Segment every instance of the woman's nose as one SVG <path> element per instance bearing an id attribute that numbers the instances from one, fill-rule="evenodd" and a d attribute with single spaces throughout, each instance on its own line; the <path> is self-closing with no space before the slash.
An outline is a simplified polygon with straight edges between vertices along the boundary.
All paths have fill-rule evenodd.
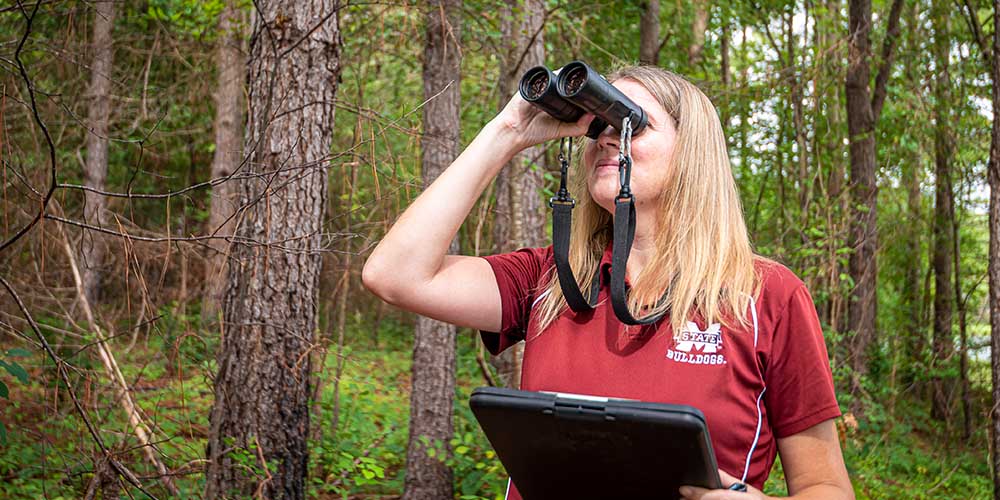
<path id="1" fill-rule="evenodd" d="M 611 148 L 618 149 L 618 143 L 620 139 L 620 135 L 617 130 L 610 126 L 607 126 L 598 137 L 597 142 L 601 148 Z"/>

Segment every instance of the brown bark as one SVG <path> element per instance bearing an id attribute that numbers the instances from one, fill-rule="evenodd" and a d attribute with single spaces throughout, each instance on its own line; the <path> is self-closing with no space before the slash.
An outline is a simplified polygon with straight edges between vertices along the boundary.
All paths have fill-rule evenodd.
<path id="1" fill-rule="evenodd" d="M 408 500 L 436 500 L 453 497 L 453 473 L 444 461 L 453 432 L 453 401 L 455 382 L 455 326 L 421 316 L 417 318 L 413 353 L 410 426 L 403 499 Z M 425 44 L 423 69 L 424 97 L 429 100 L 423 109 L 424 133 L 421 140 L 423 181 L 426 188 L 459 154 L 461 49 L 459 44 L 461 31 L 461 2 L 457 0 L 432 0 L 425 5 Z M 450 253 L 458 252 L 457 236 L 451 243 Z M 429 453 L 429 447 L 437 450 L 433 457 Z"/>
<path id="2" fill-rule="evenodd" d="M 902 295 L 902 306 L 905 312 L 905 329 L 902 333 L 904 360 L 904 383 L 916 383 L 926 368 L 924 353 L 927 343 L 925 338 L 927 331 L 923 316 L 922 274 L 924 270 L 922 264 L 925 217 L 920 183 L 922 178 L 923 166 L 919 153 L 912 153 L 905 158 L 902 164 L 902 180 L 907 192 L 907 220 L 911 221 L 905 231 L 905 245 L 907 254 L 911 257 L 906 261 Z M 912 50 L 920 50 L 919 43 L 923 36 L 916 21 L 918 17 L 920 6 L 914 2 L 907 10 L 907 26 L 914 26 L 913 36 L 909 38 Z M 918 65 L 907 65 L 904 69 L 902 77 L 908 81 L 918 81 L 922 76 Z"/>
<path id="3" fill-rule="evenodd" d="M 641 64 L 648 65 L 657 65 L 660 45 L 660 7 L 659 0 L 646 0 L 643 12 L 640 19 L 640 51 L 639 60 Z"/>
<path id="4" fill-rule="evenodd" d="M 877 203 L 875 126 L 883 105 L 898 31 L 898 19 L 901 9 L 901 0 L 894 0 L 887 23 L 888 31 L 884 42 L 882 64 L 874 90 L 870 90 L 871 73 L 870 60 L 871 56 L 870 35 L 872 19 L 871 0 L 849 0 L 849 28 L 848 65 L 845 84 L 847 104 L 852 211 L 851 217 L 850 244 L 853 250 L 849 260 L 849 272 L 854 282 L 848 313 L 848 328 L 851 333 L 849 344 L 849 359 L 852 370 L 851 392 L 856 396 L 860 396 L 861 380 L 867 373 L 867 353 L 876 331 L 877 297 L 876 292 L 877 261 Z M 860 410 L 860 398 L 855 397 L 852 409 L 857 414 Z"/>
<path id="5" fill-rule="evenodd" d="M 498 209 L 501 213 L 496 220 L 494 228 L 494 253 L 509 252 L 521 247 L 536 247 L 546 245 L 544 229 L 546 222 L 540 193 L 544 183 L 543 170 L 539 163 L 544 152 L 543 148 L 535 146 L 527 149 L 516 155 L 498 176 L 495 189 Z M 545 53 L 542 29 L 545 21 L 545 5 L 541 0 L 507 0 L 504 9 L 503 22 L 501 29 L 505 40 L 509 40 L 508 57 L 502 58 L 499 84 L 502 107 L 513 93 L 523 72 L 529 68 L 544 63 Z M 523 343 L 518 343 L 490 361 L 496 369 L 502 384 L 509 387 L 519 387 L 521 362 L 523 355 Z"/>
<path id="6" fill-rule="evenodd" d="M 846 87 L 849 139 L 850 174 L 853 205 L 853 221 L 850 240 L 853 251 L 849 260 L 849 270 L 854 282 L 849 309 L 848 327 L 851 331 L 850 362 L 853 372 L 851 391 L 858 397 L 860 388 L 860 378 L 867 373 L 867 350 L 875 332 L 876 294 L 876 269 L 875 254 L 877 246 L 876 218 L 877 212 L 875 170 L 876 153 L 874 135 L 874 119 L 870 103 L 869 85 L 870 77 L 870 46 L 869 35 L 872 17 L 870 0 L 849 0 L 849 24 L 850 40 Z"/>
<path id="7" fill-rule="evenodd" d="M 809 173 L 809 149 L 807 145 L 807 129 L 805 125 L 805 115 L 803 99 L 803 85 L 800 79 L 800 68 L 796 49 L 798 37 L 794 33 L 793 18 L 790 14 L 786 17 L 788 58 L 790 77 L 790 97 L 792 106 L 794 134 L 797 149 L 796 156 L 798 169 L 797 178 L 799 189 L 799 206 L 801 221 L 801 227 L 809 227 L 809 204 L 812 198 L 811 194 L 812 186 Z"/>
<path id="8" fill-rule="evenodd" d="M 242 160 L 242 142 L 245 63 L 242 47 L 244 35 L 240 12 L 234 0 L 227 0 L 220 15 L 219 26 L 220 35 L 216 46 L 216 66 L 218 72 L 215 97 L 215 148 L 210 175 L 213 180 L 233 175 Z M 225 274 L 228 245 L 224 240 L 214 239 L 209 242 L 212 252 L 208 258 L 203 295 L 202 317 L 210 321 L 215 320 L 225 289 Z M 208 232 L 220 236 L 231 235 L 233 226 L 231 218 L 236 208 L 233 183 L 227 181 L 212 186 Z"/>
<path id="9" fill-rule="evenodd" d="M 723 21 L 720 45 L 720 79 L 723 89 L 723 95 L 727 96 L 721 104 L 720 113 L 720 117 L 723 128 L 726 133 L 727 139 L 729 136 L 730 122 L 730 118 L 732 110 L 732 100 L 729 96 L 729 91 L 731 84 L 731 39 L 732 37 L 730 20 L 728 18 Z"/>
<path id="10" fill-rule="evenodd" d="M 990 188 L 989 215 L 989 261 L 988 265 L 989 285 L 989 308 L 991 331 L 991 358 L 992 404 L 990 414 L 991 423 L 989 436 L 992 452 L 992 469 L 994 481 L 993 500 L 1000 500 L 1000 422 L 1000 414 L 997 410 L 1000 405 L 1000 0 L 994 0 L 994 25 L 992 47 L 992 63 L 991 68 L 993 121 L 992 126 L 990 156 L 987 168 L 987 175 Z"/>
<path id="11" fill-rule="evenodd" d="M 935 294 L 933 303 L 932 370 L 931 384 L 932 394 L 932 418 L 950 422 L 953 387 L 953 379 L 944 376 L 942 372 L 947 371 L 954 353 L 952 330 L 954 294 L 952 285 L 953 261 L 952 227 L 954 216 L 952 200 L 951 166 L 953 150 L 949 127 L 951 86 L 948 61 L 950 42 L 948 33 L 949 7 L 937 4 L 931 15 L 934 31 L 933 53 L 936 61 L 934 74 L 935 116 L 934 139 L 935 163 L 935 203 L 932 258 L 933 262 Z"/>
<path id="12" fill-rule="evenodd" d="M 115 3 L 109 0 L 94 1 L 95 10 L 92 37 L 93 57 L 91 65 L 90 83 L 87 92 L 89 102 L 87 122 L 89 129 L 86 140 L 86 157 L 84 167 L 84 185 L 99 190 L 105 190 L 109 156 L 109 126 L 111 110 L 110 96 L 112 83 L 113 49 L 112 33 L 115 13 Z M 81 256 L 83 289 L 87 300 L 92 304 L 99 304 L 100 283 L 103 275 L 102 268 L 108 250 L 106 238 L 94 231 L 83 231 Z M 105 196 L 85 190 L 84 219 L 87 223 L 103 227 L 107 224 Z"/>
<path id="13" fill-rule="evenodd" d="M 958 221 L 954 220 L 952 225 L 953 233 L 954 287 L 959 330 L 960 345 L 959 350 L 959 379 L 961 387 L 961 398 L 963 422 L 962 431 L 962 438 L 967 441 L 971 437 L 973 405 L 971 391 L 971 384 L 969 376 L 969 353 L 967 323 L 967 297 L 962 297 L 961 261 L 959 227 Z"/>
<path id="14" fill-rule="evenodd" d="M 233 245 L 223 309 L 223 325 L 210 426 L 206 498 L 259 496 L 304 499 L 308 456 L 310 354 L 317 325 L 317 293 L 321 267 L 322 227 L 334 116 L 334 100 L 340 68 L 340 38 L 336 0 L 303 0 L 293 3 L 257 2 L 248 68 L 249 108 L 246 142 L 250 147 L 246 173 L 261 174 L 238 182 L 240 206 L 236 235 L 242 242 Z"/>
<path id="15" fill-rule="evenodd" d="M 691 42 L 688 48 L 688 60 L 689 66 L 693 68 L 699 65 L 702 60 L 705 41 L 705 34 L 707 27 L 709 16 L 710 4 L 709 0 L 694 0 L 695 16 L 692 24 L 691 33 Z"/>

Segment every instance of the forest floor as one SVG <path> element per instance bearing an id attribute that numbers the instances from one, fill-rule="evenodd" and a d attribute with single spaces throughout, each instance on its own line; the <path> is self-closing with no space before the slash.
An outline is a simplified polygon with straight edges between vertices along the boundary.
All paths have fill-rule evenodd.
<path id="1" fill-rule="evenodd" d="M 337 354 L 330 350 L 321 374 L 321 396 L 314 410 L 309 493 L 314 498 L 397 498 L 402 490 L 407 438 L 411 327 L 385 322 L 376 339 L 368 328 L 351 327 L 344 350 L 339 409 L 334 401 Z M 841 426 L 845 457 L 858 499 L 963 499 L 991 497 L 992 488 L 984 424 L 967 445 L 927 417 L 927 409 L 899 400 L 892 415 L 881 403 L 868 405 L 864 421 Z M 0 420 L 7 431 L 6 442 L 0 445 L 0 498 L 80 498 L 92 477 L 94 446 L 62 384 L 55 384 L 50 362 L 37 353 L 11 357 L 8 350 L 8 361 L 15 361 L 28 370 L 27 384 L 0 372 L 10 390 L 9 399 L 0 398 Z M 115 353 L 153 429 L 154 438 L 183 498 L 198 497 L 204 486 L 203 461 L 212 398 L 210 377 L 215 343 L 193 334 L 173 333 L 169 325 L 147 340 L 116 339 Z M 467 407 L 471 390 L 485 383 L 475 358 L 478 340 L 469 331 L 458 335 L 458 387 L 456 391 L 455 439 L 434 446 L 455 471 L 456 499 L 502 499 L 507 477 Z M 101 431 L 102 438 L 141 478 L 156 475 L 134 447 L 137 443 L 104 380 L 99 364 L 88 356 L 66 352 L 78 372 L 76 392 Z M 765 488 L 769 494 L 784 494 L 783 476 L 778 463 Z M 155 494 L 169 497 L 162 485 L 149 478 L 142 480 Z"/>

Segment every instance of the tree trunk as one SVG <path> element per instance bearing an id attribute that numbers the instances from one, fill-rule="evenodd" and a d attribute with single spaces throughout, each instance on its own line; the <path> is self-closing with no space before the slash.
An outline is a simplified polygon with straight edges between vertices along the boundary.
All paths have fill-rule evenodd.
<path id="1" fill-rule="evenodd" d="M 923 225 L 916 222 L 925 220 L 922 205 L 922 195 L 920 189 L 921 163 L 916 157 L 904 162 L 903 169 L 904 182 L 907 189 L 907 220 L 912 221 L 912 225 L 907 231 L 906 243 L 907 255 L 911 256 L 905 264 L 906 268 L 902 293 L 903 307 L 906 312 L 906 329 L 904 333 L 904 348 L 907 366 L 911 367 L 906 375 L 906 382 L 914 382 L 926 367 L 924 352 L 926 342 L 924 338 L 926 330 L 922 318 L 922 241 L 925 233 L 920 229 Z"/>
<path id="2" fill-rule="evenodd" d="M 698 66 L 702 60 L 705 41 L 705 34 L 707 27 L 709 16 L 710 5 L 709 0 L 694 0 L 695 16 L 692 26 L 691 37 L 691 42 L 688 48 L 688 59 L 689 67 L 694 68 Z"/>
<path id="3" fill-rule="evenodd" d="M 849 272 L 854 282 L 848 314 L 848 328 L 851 332 L 849 354 L 852 373 L 851 391 L 858 399 L 862 377 L 867 373 L 867 351 L 875 333 L 876 308 L 877 190 L 875 174 L 876 156 L 874 129 L 875 124 L 869 87 L 871 73 L 869 63 L 871 53 L 869 36 L 872 19 L 871 0 L 849 0 L 849 49 L 846 88 L 849 140 L 849 151 L 852 206 L 850 244 L 853 250 L 849 260 Z M 861 408 L 856 402 L 852 409 L 856 412 Z"/>
<path id="4" fill-rule="evenodd" d="M 963 440 L 968 441 L 972 433 L 972 419 L 973 407 L 969 374 L 969 353 L 967 323 L 967 312 L 966 308 L 968 295 L 963 298 L 962 293 L 960 239 L 958 220 L 954 216 L 952 225 L 953 233 L 954 286 L 959 332 L 960 345 L 959 350 L 959 378 L 961 389 L 961 398 L 963 422 L 962 431 Z"/>
<path id="5" fill-rule="evenodd" d="M 794 32 L 793 18 L 790 13 L 786 18 L 788 33 L 787 41 L 790 78 L 790 97 L 792 106 L 794 134 L 797 151 L 796 157 L 798 168 L 797 174 L 800 218 L 800 228 L 810 227 L 809 212 L 809 203 L 812 197 L 811 193 L 812 185 L 810 180 L 809 157 L 809 149 L 807 145 L 807 129 L 805 125 L 805 119 L 803 85 L 800 79 L 800 66 L 796 49 L 799 37 Z"/>
<path id="6" fill-rule="evenodd" d="M 536 146 L 527 149 L 516 155 L 498 176 L 496 187 L 497 207 L 503 207 L 503 214 L 496 219 L 494 234 L 494 253 L 508 252 L 524 247 L 536 247 L 546 245 L 544 229 L 546 222 L 540 193 L 544 184 L 543 169 L 539 163 L 545 151 L 542 147 Z M 524 71 L 534 66 L 544 64 L 545 52 L 542 29 L 545 19 L 545 6 L 542 0 L 506 0 L 501 28 L 504 39 L 510 41 L 507 57 L 502 58 L 499 84 L 502 107 L 513 93 Z M 497 370 L 501 383 L 509 387 L 519 387 L 524 343 L 518 343 L 490 361 Z"/>
<path id="7" fill-rule="evenodd" d="M 646 0 L 643 12 L 640 21 L 640 53 L 639 60 L 641 64 L 648 65 L 657 65 L 658 61 L 660 29 L 660 7 L 659 0 Z"/>
<path id="8" fill-rule="evenodd" d="M 234 0 L 227 0 L 220 15 L 219 26 L 220 36 L 217 42 L 216 54 L 217 78 L 215 99 L 215 149 L 210 173 L 212 180 L 230 176 L 238 167 L 242 158 L 242 105 L 244 101 L 243 83 L 245 78 L 245 59 L 242 51 L 243 25 L 239 10 Z M 208 258 L 203 295 L 202 318 L 214 322 L 225 291 L 225 273 L 228 242 L 221 240 L 210 240 L 211 253 Z M 218 236 L 228 236 L 232 234 L 232 216 L 236 208 L 233 186 L 235 182 L 223 182 L 212 187 L 208 233 Z"/>
<path id="9" fill-rule="evenodd" d="M 109 0 L 99 0 L 93 3 L 96 8 L 92 36 L 93 57 L 91 65 L 91 77 L 87 95 L 90 100 L 87 123 L 90 129 L 86 139 L 86 158 L 84 168 L 84 185 L 99 190 L 105 190 L 109 156 L 109 126 L 111 110 L 110 96 L 112 83 L 113 47 L 112 32 L 115 13 L 115 3 Z M 81 244 L 82 281 L 86 299 L 92 304 L 99 304 L 100 283 L 103 275 L 102 268 L 107 252 L 106 238 L 94 231 L 84 231 Z M 106 223 L 106 197 L 96 193 L 85 191 L 84 219 L 87 223 L 103 227 Z"/>
<path id="10" fill-rule="evenodd" d="M 950 79 L 948 62 L 950 43 L 947 26 L 950 7 L 936 3 L 931 16 L 934 32 L 933 52 L 936 61 L 934 73 L 935 115 L 934 149 L 935 153 L 935 208 L 933 232 L 933 263 L 935 292 L 933 305 L 932 370 L 931 384 L 932 394 L 932 418 L 950 423 L 953 379 L 944 375 L 948 370 L 954 351 L 952 330 L 954 292 L 952 287 L 953 237 L 952 227 L 954 215 L 951 178 L 952 147 L 950 129 Z"/>
<path id="11" fill-rule="evenodd" d="M 206 496 L 210 498 L 262 496 L 272 498 L 304 499 L 308 457 L 310 353 L 317 324 L 317 291 L 321 267 L 322 229 L 334 118 L 334 100 L 340 68 L 340 38 L 336 0 L 302 0 L 294 3 L 258 2 L 249 57 L 249 110 L 245 144 L 251 144 L 247 173 L 261 175 L 239 181 L 240 214 L 236 232 L 240 242 L 233 245 L 223 312 L 223 325 L 210 426 Z"/>
<path id="12" fill-rule="evenodd" d="M 434 500 L 453 497 L 453 474 L 443 459 L 450 450 L 449 442 L 453 434 L 453 401 L 455 381 L 455 326 L 420 316 L 417 320 L 413 355 L 410 427 L 403 499 L 409 500 Z M 460 84 L 461 54 L 459 45 L 461 30 L 461 4 L 459 0 L 434 0 L 426 5 L 425 24 L 426 35 L 423 66 L 424 98 L 429 100 L 423 110 L 424 134 L 421 141 L 423 182 L 426 188 L 459 154 L 460 110 Z M 458 252 L 457 236 L 451 243 L 451 253 Z M 434 456 L 429 455 L 430 448 L 437 448 Z"/>
<path id="13" fill-rule="evenodd" d="M 992 474 L 994 482 L 994 500 L 1000 500 L 1000 422 L 1000 413 L 996 410 L 1000 405 L 1000 0 L 994 0 L 994 31 L 992 47 L 992 65 L 991 69 L 993 118 L 991 140 L 990 156 L 987 168 L 987 175 L 990 188 L 989 217 L 989 261 L 988 265 L 989 285 L 989 308 L 991 331 L 991 372 L 993 409 L 990 413 L 991 422 Z"/>

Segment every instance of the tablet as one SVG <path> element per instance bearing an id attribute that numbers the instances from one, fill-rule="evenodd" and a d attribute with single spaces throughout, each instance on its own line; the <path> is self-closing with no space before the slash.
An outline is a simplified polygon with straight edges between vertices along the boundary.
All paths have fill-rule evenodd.
<path id="1" fill-rule="evenodd" d="M 671 499 L 679 497 L 678 488 L 684 484 L 721 489 L 716 462 L 704 416 L 698 409 L 690 406 L 653 403 L 571 394 L 534 392 L 488 387 L 474 390 L 470 400 L 471 409 L 524 500 L 579 499 Z"/>

